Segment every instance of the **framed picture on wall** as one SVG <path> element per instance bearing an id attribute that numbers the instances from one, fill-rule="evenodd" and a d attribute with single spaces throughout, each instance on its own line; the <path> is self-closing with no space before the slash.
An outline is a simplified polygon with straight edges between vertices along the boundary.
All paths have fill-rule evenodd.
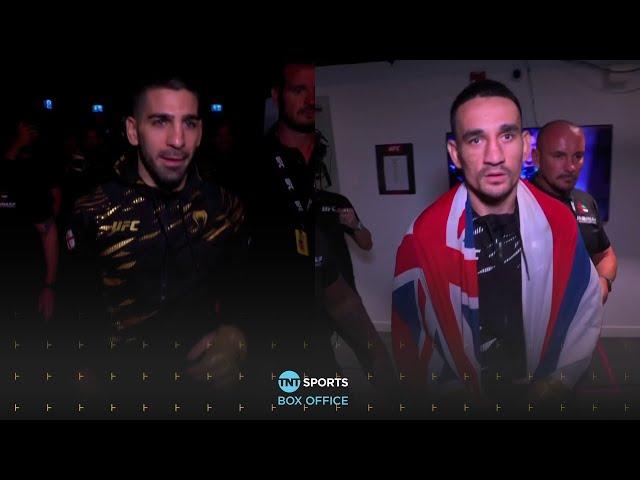
<path id="1" fill-rule="evenodd" d="M 415 181 L 412 144 L 398 144 L 376 145 L 377 168 L 379 191 L 380 194 L 415 194 Z"/>

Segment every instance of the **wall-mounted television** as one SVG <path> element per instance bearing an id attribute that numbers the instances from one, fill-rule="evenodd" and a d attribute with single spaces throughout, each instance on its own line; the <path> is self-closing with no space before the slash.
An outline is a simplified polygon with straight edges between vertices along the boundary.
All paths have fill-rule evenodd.
<path id="1" fill-rule="evenodd" d="M 610 181 L 612 153 L 612 125 L 588 125 L 581 127 L 585 133 L 586 145 L 584 164 L 576 187 L 589 193 L 595 198 L 603 221 L 608 221 L 609 215 Z M 463 172 L 456 168 L 447 151 L 447 156 L 450 188 L 463 180 Z M 538 171 L 531 156 L 523 162 L 521 178 L 529 179 Z M 540 128 L 523 128 L 530 132 L 532 150 L 536 147 L 537 135 Z M 453 134 L 449 132 L 446 136 L 446 141 L 453 139 Z"/>

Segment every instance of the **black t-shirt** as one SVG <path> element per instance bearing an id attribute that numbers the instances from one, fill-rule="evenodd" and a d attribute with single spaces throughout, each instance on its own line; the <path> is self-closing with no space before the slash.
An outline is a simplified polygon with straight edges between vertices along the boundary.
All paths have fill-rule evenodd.
<path id="1" fill-rule="evenodd" d="M 355 282 L 351 257 L 344 234 L 354 235 L 354 230 L 339 222 L 339 215 L 337 210 L 341 208 L 353 208 L 352 203 L 345 197 L 336 193 L 325 191 L 317 191 L 315 205 L 317 226 L 324 230 L 330 249 L 334 252 L 335 260 L 340 272 L 350 286 L 355 290 Z"/>
<path id="2" fill-rule="evenodd" d="M 519 221 L 517 213 L 512 214 L 477 216 L 474 211 L 474 235 L 475 247 L 478 251 L 478 262 L 480 342 L 480 355 L 483 383 L 488 392 L 497 386 L 526 377 L 526 352 L 523 326 L 521 261 L 522 245 L 519 229 Z M 502 377 L 501 383 L 496 381 L 497 372 Z"/>
<path id="3" fill-rule="evenodd" d="M 2 159 L 0 163 L 0 260 L 2 264 L 0 277 L 10 276 L 14 272 L 23 272 L 16 279 L 30 280 L 25 275 L 33 277 L 39 274 L 33 270 L 41 269 L 44 273 L 43 253 L 41 241 L 34 224 L 42 223 L 52 217 L 52 200 L 51 195 L 44 181 L 40 179 L 30 166 L 32 164 L 19 160 L 10 160 Z M 42 282 L 42 277 L 32 278 L 36 282 Z"/>
<path id="4" fill-rule="evenodd" d="M 283 146 L 272 131 L 263 140 L 260 151 L 252 158 L 253 165 L 250 171 L 250 187 L 246 189 L 247 218 L 251 235 L 250 249 L 252 262 L 252 275 L 248 287 L 252 299 L 253 315 L 254 356 L 263 359 L 261 368 L 271 364 L 273 369 L 311 362 L 314 351 L 313 345 L 318 345 L 324 359 L 327 341 L 326 328 L 315 314 L 315 274 L 314 270 L 315 234 L 315 223 L 313 206 L 314 186 L 314 161 L 321 153 L 314 151 L 308 163 L 299 150 Z"/>
<path id="5" fill-rule="evenodd" d="M 579 189 L 573 189 L 568 197 L 557 196 L 543 188 L 536 176 L 533 180 L 533 184 L 542 191 L 562 202 L 570 208 L 576 218 L 585 246 L 590 257 L 602 252 L 609 248 L 611 244 L 607 236 L 598 210 L 597 203 L 593 197 L 588 193 Z"/>
<path id="6" fill-rule="evenodd" d="M 255 272 L 253 278 L 257 284 L 254 288 L 264 303 L 264 313 L 276 318 L 270 323 L 282 323 L 286 330 L 303 329 L 309 318 L 314 296 L 314 267 L 313 262 L 314 224 L 312 199 L 314 191 L 312 162 L 307 163 L 299 150 L 282 146 L 272 130 L 264 140 L 258 153 L 253 159 L 250 181 L 251 185 L 246 194 L 247 216 L 251 238 L 250 250 Z"/>
<path id="7" fill-rule="evenodd" d="M 266 138 L 258 155 L 254 160 L 251 178 L 251 188 L 247 195 L 248 220 L 252 228 L 252 249 L 270 256 L 283 257 L 294 260 L 301 256 L 298 252 L 296 229 L 306 231 L 308 243 L 313 240 L 313 225 L 312 204 L 314 175 L 311 162 L 307 163 L 299 150 L 282 145 L 272 132 Z"/>
<path id="8" fill-rule="evenodd" d="M 317 227 L 316 232 L 315 267 L 316 300 L 318 301 L 322 296 L 322 291 L 336 281 L 340 275 L 339 267 L 329 243 L 325 230 Z"/>

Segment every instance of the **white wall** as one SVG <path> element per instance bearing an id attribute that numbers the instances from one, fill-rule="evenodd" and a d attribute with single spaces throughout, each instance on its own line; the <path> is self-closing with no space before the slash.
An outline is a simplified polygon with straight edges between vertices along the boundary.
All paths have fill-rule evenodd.
<path id="1" fill-rule="evenodd" d="M 619 258 L 619 274 L 605 311 L 604 336 L 640 336 L 640 224 L 638 218 L 640 201 L 640 92 L 618 93 L 604 87 L 604 73 L 586 66 L 559 61 L 529 61 L 538 123 L 534 118 L 531 92 L 525 61 L 405 61 L 322 67 L 317 69 L 317 95 L 329 97 L 336 159 L 342 193 L 349 197 L 374 237 L 374 250 L 364 254 L 350 243 L 358 288 L 374 322 L 380 330 L 389 330 L 390 320 L 392 280 L 396 250 L 404 232 L 413 219 L 448 188 L 446 164 L 445 133 L 450 130 L 448 119 L 451 101 L 468 84 L 470 71 L 486 71 L 488 77 L 503 82 L 512 89 L 523 106 L 523 126 L 541 125 L 552 119 L 565 118 L 580 124 L 614 124 L 610 216 L 606 229 Z M 416 195 L 382 196 L 378 194 L 375 152 L 375 144 L 413 143 L 416 180 Z M 622 76 L 626 89 L 640 88 L 640 73 L 629 73 Z M 511 73 L 517 67 L 524 73 L 520 80 L 512 80 Z"/>

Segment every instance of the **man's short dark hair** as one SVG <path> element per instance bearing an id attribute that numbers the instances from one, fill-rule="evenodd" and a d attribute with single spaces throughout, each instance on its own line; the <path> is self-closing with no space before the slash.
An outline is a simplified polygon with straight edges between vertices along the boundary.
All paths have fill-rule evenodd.
<path id="1" fill-rule="evenodd" d="M 482 97 L 501 97 L 511 100 L 517 106 L 521 119 L 522 117 L 522 112 L 520 104 L 513 92 L 503 84 L 495 80 L 485 79 L 470 84 L 458 95 L 451 106 L 450 115 L 450 123 L 453 134 L 456 135 L 456 114 L 461 105 L 475 98 Z"/>
<path id="2" fill-rule="evenodd" d="M 282 89 L 285 84 L 285 70 L 287 66 L 294 65 L 307 65 L 311 67 L 315 67 L 315 61 L 308 58 L 291 58 L 276 62 L 272 65 L 271 74 L 271 87 L 276 88 Z"/>
<path id="3" fill-rule="evenodd" d="M 186 90 L 194 94 L 198 100 L 198 104 L 200 109 L 200 99 L 198 91 L 193 84 L 183 78 L 175 76 L 168 76 L 166 77 L 158 77 L 141 82 L 135 90 L 132 100 L 132 107 L 131 111 L 134 116 L 137 117 L 144 103 L 147 92 L 153 89 L 164 88 L 176 91 L 181 90 Z"/>

